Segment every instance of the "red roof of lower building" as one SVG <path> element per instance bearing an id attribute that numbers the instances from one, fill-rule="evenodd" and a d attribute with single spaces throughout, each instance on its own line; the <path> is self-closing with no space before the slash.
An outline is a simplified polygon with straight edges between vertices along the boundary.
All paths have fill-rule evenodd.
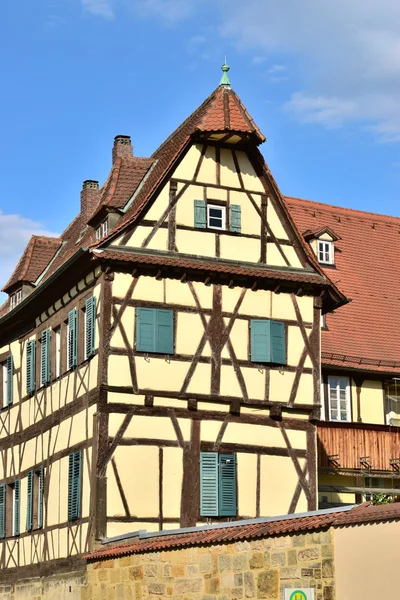
<path id="1" fill-rule="evenodd" d="M 330 229 L 340 238 L 334 243 L 335 251 L 335 268 L 329 267 L 323 269 L 351 302 L 333 313 L 327 316 L 327 330 L 322 331 L 322 343 L 323 363 L 329 365 L 384 372 L 398 372 L 400 368 L 400 349 L 398 342 L 400 335 L 399 291 L 400 263 L 395 259 L 400 253 L 400 218 L 370 213 L 290 197 L 285 199 L 295 222 L 302 233 L 320 231 L 324 226 Z"/>

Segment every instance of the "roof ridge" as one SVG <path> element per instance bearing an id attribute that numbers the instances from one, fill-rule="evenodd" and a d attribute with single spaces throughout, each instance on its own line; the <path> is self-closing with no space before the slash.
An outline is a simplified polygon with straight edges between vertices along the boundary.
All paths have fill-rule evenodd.
<path id="1" fill-rule="evenodd" d="M 322 210 L 342 211 L 348 213 L 352 215 L 357 216 L 357 212 L 362 218 L 362 215 L 366 215 L 384 220 L 392 220 L 400 224 L 400 217 L 396 217 L 391 215 L 387 215 L 380 213 L 375 213 L 367 211 L 334 205 L 329 204 L 307 199 L 285 195 L 284 197 L 290 202 L 292 201 L 299 202 L 311 205 L 315 205 L 320 206 Z"/>

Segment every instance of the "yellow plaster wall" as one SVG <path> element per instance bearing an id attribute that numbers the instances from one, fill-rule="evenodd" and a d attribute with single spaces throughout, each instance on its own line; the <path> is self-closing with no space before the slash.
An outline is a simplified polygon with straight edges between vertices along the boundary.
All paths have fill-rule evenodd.
<path id="1" fill-rule="evenodd" d="M 260 514 L 263 516 L 270 516 L 284 514 L 288 512 L 298 482 L 298 478 L 293 464 L 290 458 L 277 456 L 261 456 L 261 483 Z M 304 493 L 302 493 L 297 504 L 296 512 L 303 512 L 307 511 L 307 502 Z M 298 459 L 302 470 L 304 467 L 305 459 Z"/>
<path id="2" fill-rule="evenodd" d="M 385 424 L 382 382 L 374 380 L 366 380 L 362 383 L 360 398 L 362 423 L 366 423 Z M 352 390 L 353 414 L 354 421 L 356 420 L 357 410 L 357 394 L 355 382 L 351 380 Z"/>

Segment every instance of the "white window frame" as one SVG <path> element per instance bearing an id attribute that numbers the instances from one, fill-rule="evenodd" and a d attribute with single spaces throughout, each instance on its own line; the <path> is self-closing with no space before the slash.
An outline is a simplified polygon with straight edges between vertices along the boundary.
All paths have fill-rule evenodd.
<path id="1" fill-rule="evenodd" d="M 350 381 L 349 377 L 329 376 L 328 379 L 328 394 L 329 416 L 329 420 L 333 422 L 351 422 L 351 408 L 350 385 Z M 332 404 L 331 389 L 333 380 L 337 380 L 337 384 L 336 387 L 337 393 L 336 397 L 337 405 L 338 416 L 341 416 L 340 399 L 340 381 L 345 382 L 345 396 L 346 407 L 345 411 L 346 417 L 345 419 L 340 418 L 332 419 L 332 409 L 331 402 Z"/>
<path id="2" fill-rule="evenodd" d="M 7 392 L 8 384 L 8 378 L 7 363 L 5 362 L 1 364 L 2 372 L 3 389 L 2 392 L 2 408 L 6 408 L 8 405 L 8 396 Z"/>
<path id="3" fill-rule="evenodd" d="M 15 484 L 16 483 L 12 484 L 12 502 L 13 506 L 12 513 L 12 536 L 16 536 L 15 522 L 16 512 L 16 506 L 15 495 L 16 497 L 15 490 Z"/>
<path id="4" fill-rule="evenodd" d="M 19 305 L 22 301 L 22 289 L 18 289 L 16 293 L 16 305 Z"/>
<path id="5" fill-rule="evenodd" d="M 13 310 L 15 308 L 16 304 L 16 294 L 11 294 L 10 297 L 10 310 Z"/>
<path id="6" fill-rule="evenodd" d="M 321 264 L 334 264 L 333 242 L 328 240 L 318 240 L 318 262 Z M 328 258 L 326 260 L 325 257 L 327 254 Z M 322 259 L 321 257 L 322 254 Z"/>
<path id="7" fill-rule="evenodd" d="M 106 219 L 101 225 L 102 237 L 105 237 L 108 233 L 108 219 Z"/>
<path id="8" fill-rule="evenodd" d="M 207 203 L 207 228 L 222 231 L 226 230 L 226 207 L 224 206 L 219 205 L 210 203 Z M 221 219 L 222 223 L 220 228 L 214 225 L 210 225 L 210 212 L 211 209 L 217 209 L 221 211 Z"/>
<path id="9" fill-rule="evenodd" d="M 101 238 L 101 224 L 100 226 L 96 228 L 96 241 L 100 240 Z"/>
<path id="10" fill-rule="evenodd" d="M 61 327 L 59 327 L 54 330 L 55 336 L 55 377 L 58 378 L 61 374 Z"/>

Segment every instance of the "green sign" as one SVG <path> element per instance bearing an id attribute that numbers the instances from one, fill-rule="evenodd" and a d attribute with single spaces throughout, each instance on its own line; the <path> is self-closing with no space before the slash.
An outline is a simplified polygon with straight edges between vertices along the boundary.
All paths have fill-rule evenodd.
<path id="1" fill-rule="evenodd" d="M 292 594 L 290 596 L 290 600 L 307 600 L 307 596 L 306 595 L 303 591 L 299 590 L 294 590 Z"/>

